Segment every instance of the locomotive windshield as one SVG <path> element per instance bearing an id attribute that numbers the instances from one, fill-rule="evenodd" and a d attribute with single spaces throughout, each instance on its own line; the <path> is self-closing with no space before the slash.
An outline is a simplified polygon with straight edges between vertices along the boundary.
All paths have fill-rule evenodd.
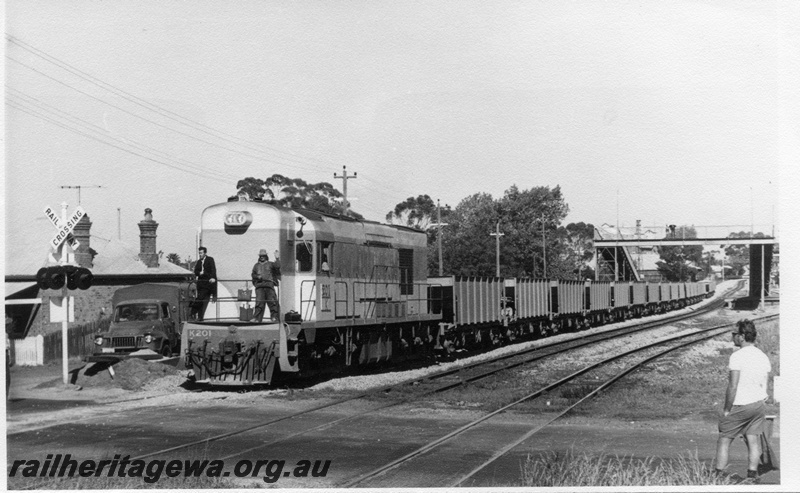
<path id="1" fill-rule="evenodd" d="M 117 307 L 114 314 L 114 322 L 136 321 L 159 320 L 159 309 L 157 304 L 151 303 L 143 303 L 141 304 L 129 304 Z"/>

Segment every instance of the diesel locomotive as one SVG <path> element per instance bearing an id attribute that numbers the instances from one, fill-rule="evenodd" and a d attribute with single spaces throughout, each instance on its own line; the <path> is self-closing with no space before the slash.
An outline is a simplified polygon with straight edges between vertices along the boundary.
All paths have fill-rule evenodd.
<path id="1" fill-rule="evenodd" d="M 558 280 L 427 276 L 427 234 L 411 228 L 325 214 L 311 210 L 286 208 L 264 202 L 235 199 L 206 208 L 201 215 L 201 243 L 215 259 L 218 277 L 216 299 L 208 304 L 202 321 L 187 321 L 182 325 L 181 340 L 186 365 L 194 381 L 218 385 L 254 385 L 274 383 L 280 374 L 281 378 L 335 373 L 456 351 L 486 348 L 513 340 L 536 337 L 669 310 L 691 304 L 713 294 L 714 284 L 694 283 L 595 282 Z M 265 313 L 264 322 L 251 322 L 255 299 L 250 273 L 260 250 L 276 253 L 282 276 L 277 284 L 278 314 Z"/>

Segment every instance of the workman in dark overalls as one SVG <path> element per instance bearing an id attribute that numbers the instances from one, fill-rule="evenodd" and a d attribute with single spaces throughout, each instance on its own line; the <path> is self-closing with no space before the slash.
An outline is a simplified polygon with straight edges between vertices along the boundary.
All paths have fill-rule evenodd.
<path id="1" fill-rule="evenodd" d="M 279 283 L 281 275 L 279 263 L 270 261 L 266 250 L 261 249 L 259 253 L 258 261 L 254 266 L 252 270 L 252 276 L 253 284 L 256 289 L 256 303 L 254 317 L 250 322 L 262 322 L 264 314 L 265 304 L 269 307 L 271 321 L 277 321 L 279 312 L 278 302 L 275 287 Z"/>

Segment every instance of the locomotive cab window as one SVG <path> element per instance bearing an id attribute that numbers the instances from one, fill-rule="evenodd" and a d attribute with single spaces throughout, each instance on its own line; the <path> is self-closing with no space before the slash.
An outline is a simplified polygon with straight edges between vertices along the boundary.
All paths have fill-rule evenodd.
<path id="1" fill-rule="evenodd" d="M 320 241 L 318 243 L 317 268 L 318 272 L 332 272 L 332 256 L 333 242 L 328 242 Z"/>
<path id="2" fill-rule="evenodd" d="M 311 243 L 302 241 L 297 241 L 295 250 L 296 258 L 296 268 L 298 272 L 309 272 L 312 270 L 313 264 L 312 252 L 313 248 Z"/>

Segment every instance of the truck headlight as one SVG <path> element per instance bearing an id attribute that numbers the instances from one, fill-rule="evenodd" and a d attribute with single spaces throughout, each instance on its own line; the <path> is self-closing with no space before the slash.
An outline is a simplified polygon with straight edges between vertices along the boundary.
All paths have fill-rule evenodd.
<path id="1" fill-rule="evenodd" d="M 98 336 L 94 339 L 94 343 L 99 346 L 103 345 L 103 338 L 102 336 Z"/>
<path id="2" fill-rule="evenodd" d="M 144 338 L 144 341 L 149 344 L 153 342 L 155 338 L 150 334 L 146 334 Z"/>

